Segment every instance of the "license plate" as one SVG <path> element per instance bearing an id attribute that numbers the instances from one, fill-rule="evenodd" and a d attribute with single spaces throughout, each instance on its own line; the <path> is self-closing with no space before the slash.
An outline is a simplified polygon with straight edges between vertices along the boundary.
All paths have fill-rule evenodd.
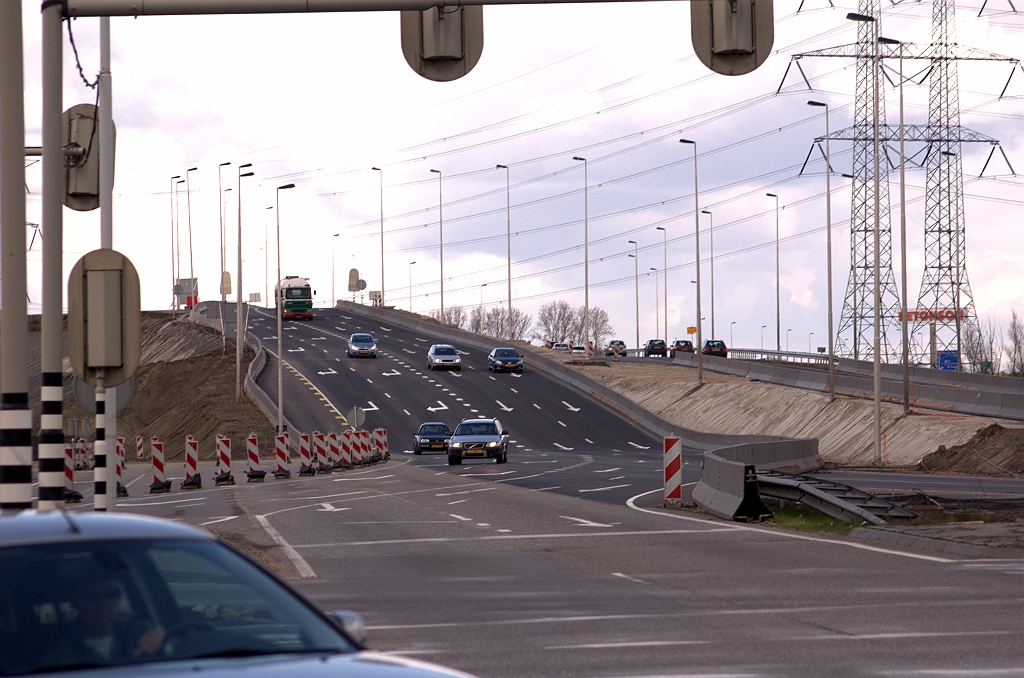
<path id="1" fill-rule="evenodd" d="M 433 444 L 432 447 L 432 449 L 443 449 L 444 445 L 442 444 Z"/>
<path id="2" fill-rule="evenodd" d="M 467 450 L 465 455 L 473 455 L 480 456 L 484 454 L 483 450 Z"/>
<path id="3" fill-rule="evenodd" d="M 358 351 L 362 354 L 365 354 L 369 352 L 365 349 L 360 349 L 360 351 Z"/>

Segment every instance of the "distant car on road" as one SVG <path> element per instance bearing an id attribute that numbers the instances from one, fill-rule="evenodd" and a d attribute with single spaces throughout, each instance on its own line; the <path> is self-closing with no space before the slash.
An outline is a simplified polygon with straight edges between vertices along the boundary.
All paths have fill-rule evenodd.
<path id="1" fill-rule="evenodd" d="M 349 676 L 353 678 L 457 678 L 465 674 L 398 657 L 365 651 L 362 645 L 363 625 L 357 615 L 343 611 L 326 614 L 271 573 L 207 533 L 181 523 L 128 514 L 26 512 L 0 520 L 0 675 L 157 676 L 164 678 L 241 675 L 272 676 Z"/>
<path id="2" fill-rule="evenodd" d="M 351 358 L 359 356 L 364 356 L 376 359 L 377 347 L 372 335 L 364 333 L 356 333 L 351 335 L 348 344 L 347 353 L 347 357 Z"/>
<path id="3" fill-rule="evenodd" d="M 551 350 L 564 351 L 569 351 L 570 349 L 567 343 L 560 342 L 556 342 L 551 345 Z"/>
<path id="4" fill-rule="evenodd" d="M 712 355 L 725 358 L 728 358 L 728 351 L 726 346 L 723 341 L 710 339 L 705 341 L 702 351 L 705 355 Z"/>
<path id="5" fill-rule="evenodd" d="M 494 458 L 496 463 L 503 464 L 507 462 L 508 431 L 504 430 L 500 422 L 496 419 L 477 418 L 464 420 L 458 425 L 449 441 L 448 450 L 448 465 L 460 465 L 463 459 L 484 458 Z"/>
<path id="6" fill-rule="evenodd" d="M 425 451 L 447 451 L 448 447 L 448 442 L 452 434 L 451 429 L 443 422 L 424 422 L 414 436 L 413 453 L 418 455 Z"/>
<path id="7" fill-rule="evenodd" d="M 586 352 L 586 350 L 584 346 L 580 345 L 574 345 L 570 351 L 574 354 L 582 354 Z"/>
<path id="8" fill-rule="evenodd" d="M 677 352 L 684 353 L 695 353 L 695 350 L 691 341 L 687 340 L 675 340 L 669 350 L 669 357 L 674 358 Z"/>
<path id="9" fill-rule="evenodd" d="M 665 357 L 666 355 L 666 346 L 664 340 L 656 339 L 652 339 L 647 341 L 644 347 L 643 352 L 644 357 L 658 356 Z"/>
<path id="10" fill-rule="evenodd" d="M 461 371 L 461 358 L 454 346 L 447 344 L 435 344 L 430 347 L 427 354 L 427 370 L 443 369 L 453 369 L 456 371 Z"/>
<path id="11" fill-rule="evenodd" d="M 624 341 L 620 340 L 611 340 L 605 349 L 604 354 L 606 356 L 613 356 L 617 352 L 621 354 L 624 354 L 626 350 L 626 345 Z"/>
<path id="12" fill-rule="evenodd" d="M 487 359 L 487 369 L 495 372 L 504 371 L 517 372 L 522 373 L 524 369 L 524 361 L 522 356 L 513 348 L 506 348 L 500 347 L 492 350 Z"/>

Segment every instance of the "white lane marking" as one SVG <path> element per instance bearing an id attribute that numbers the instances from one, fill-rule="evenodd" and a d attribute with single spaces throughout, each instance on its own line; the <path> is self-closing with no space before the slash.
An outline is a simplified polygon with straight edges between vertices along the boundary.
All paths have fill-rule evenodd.
<path id="1" fill-rule="evenodd" d="M 153 506 L 184 503 L 186 502 L 205 501 L 206 497 L 194 497 L 192 498 L 186 499 L 138 503 L 117 502 L 117 506 Z"/>
<path id="2" fill-rule="evenodd" d="M 608 532 L 550 533 L 514 535 L 487 535 L 474 537 L 454 538 L 414 538 L 368 541 L 300 544 L 293 548 L 306 549 L 333 548 L 351 546 L 368 546 L 397 544 L 475 541 L 545 539 L 581 539 L 628 536 L 657 536 L 687 534 L 706 534 L 716 532 L 729 532 L 730 528 L 719 528 L 692 530 L 660 530 Z M 448 514 L 452 517 L 462 521 L 472 522 L 472 519 L 454 514 Z"/>
<path id="3" fill-rule="evenodd" d="M 472 493 L 481 492 L 491 491 L 497 489 L 493 487 L 486 487 L 488 488 L 483 488 L 471 490 L 458 491 L 445 493 L 438 493 L 434 496 L 441 497 L 454 496 L 468 494 Z"/>
<path id="4" fill-rule="evenodd" d="M 519 392 L 518 390 L 514 388 L 510 388 L 510 390 L 514 393 L 518 394 Z"/>
<path id="5" fill-rule="evenodd" d="M 272 340 L 277 339 L 277 336 L 275 334 L 274 336 L 269 336 L 261 338 L 264 340 Z"/>
<path id="6" fill-rule="evenodd" d="M 410 412 L 407 410 L 403 409 L 403 412 L 409 416 L 411 416 Z"/>
<path id="7" fill-rule="evenodd" d="M 511 530 L 509 529 L 498 529 L 497 532 L 502 533 L 511 533 Z"/>
<path id="8" fill-rule="evenodd" d="M 623 573 L 613 572 L 612 575 L 621 578 L 637 583 L 647 583 L 647 582 L 627 575 Z"/>
<path id="9" fill-rule="evenodd" d="M 471 413 L 479 413 L 479 410 L 477 409 L 471 409 Z M 467 404 L 463 406 L 469 407 L 470 405 Z"/>
<path id="10" fill-rule="evenodd" d="M 414 355 L 415 355 L 415 352 L 411 350 L 407 349 L 403 347 L 402 350 L 409 354 Z"/>
<path id="11" fill-rule="evenodd" d="M 597 473 L 608 473 L 616 471 L 621 470 L 621 467 L 617 467 L 613 468 L 601 470 L 597 470 L 593 472 Z"/>
<path id="12" fill-rule="evenodd" d="M 468 500 L 462 499 L 461 500 L 451 501 L 453 502 L 448 502 L 448 505 L 453 505 L 461 503 L 463 503 Z"/>
<path id="13" fill-rule="evenodd" d="M 450 514 L 449 513 L 450 517 L 456 518 L 458 520 L 466 522 L 472 522 L 472 519 L 456 514 Z"/>
<path id="14" fill-rule="evenodd" d="M 393 478 L 395 475 L 386 475 L 382 476 L 369 478 L 367 477 L 354 477 L 342 478 L 334 479 L 333 482 L 339 482 L 357 480 L 380 480 L 384 479 Z"/>
<path id="15" fill-rule="evenodd" d="M 466 477 L 481 476 L 485 477 L 496 476 L 501 476 L 511 474 L 516 472 L 513 469 L 508 471 L 491 473 L 466 473 L 460 474 L 460 477 Z"/>
<path id="16" fill-rule="evenodd" d="M 400 376 L 401 374 L 398 370 L 393 368 L 390 372 L 385 372 L 380 376 L 386 376 L 384 377 L 393 376 Z"/>
<path id="17" fill-rule="evenodd" d="M 315 510 L 321 512 L 335 512 L 346 511 L 351 509 L 351 507 L 343 507 L 341 508 L 335 507 L 330 503 L 321 503 L 322 508 Z"/>
<path id="18" fill-rule="evenodd" d="M 374 382 L 371 379 L 367 378 L 367 382 L 371 384 Z"/>
<path id="19" fill-rule="evenodd" d="M 328 371 L 318 371 L 318 375 L 328 375 L 337 374 L 337 372 L 332 368 L 328 368 Z"/>
<path id="20" fill-rule="evenodd" d="M 628 484 L 620 484 L 606 487 L 586 489 L 579 489 L 578 492 L 583 493 L 590 493 L 604 491 L 614 489 L 622 488 L 631 486 Z"/>
<path id="21" fill-rule="evenodd" d="M 574 448 L 561 445 L 557 443 L 554 443 L 554 446 L 564 451 L 572 451 Z"/>
<path id="22" fill-rule="evenodd" d="M 550 650 L 591 649 L 606 649 L 630 647 L 646 647 L 711 644 L 708 640 L 681 641 L 647 641 L 599 643 L 557 646 L 548 646 L 543 649 Z M 719 674 L 686 674 L 686 678 L 756 678 L 761 674 Z"/>
<path id="23" fill-rule="evenodd" d="M 457 353 L 461 355 L 470 355 L 470 353 L 466 351 L 458 350 L 457 348 Z"/>
<path id="24" fill-rule="evenodd" d="M 605 524 L 592 521 L 586 519 L 569 516 L 558 516 L 561 518 L 576 522 L 576 526 L 585 527 L 611 527 L 619 523 L 609 524 Z"/>
<path id="25" fill-rule="evenodd" d="M 563 427 L 566 427 L 566 424 L 559 420 L 556 422 Z"/>
<path id="26" fill-rule="evenodd" d="M 626 478 L 626 476 L 622 475 L 624 476 L 620 476 L 612 477 L 608 478 L 608 481 L 612 481 Z"/>
<path id="27" fill-rule="evenodd" d="M 326 338 L 321 336 L 319 337 L 312 337 L 311 336 L 310 341 L 316 341 L 325 340 Z"/>
<path id="28" fill-rule="evenodd" d="M 418 337 L 415 337 L 415 341 L 425 342 L 429 342 L 431 340 Z"/>
<path id="29" fill-rule="evenodd" d="M 376 411 L 379 409 L 372 401 L 367 401 L 369 406 L 370 407 L 364 407 L 363 409 L 365 412 Z"/>
<path id="30" fill-rule="evenodd" d="M 438 400 L 437 402 L 441 407 L 427 407 L 428 411 L 434 412 L 447 410 L 449 409 L 442 401 Z"/>
<path id="31" fill-rule="evenodd" d="M 587 438 L 584 438 L 584 441 L 590 444 L 594 444 L 593 441 Z"/>
<path id="32" fill-rule="evenodd" d="M 563 404 L 567 407 L 569 411 L 576 412 L 580 411 L 581 407 L 574 407 L 570 404 L 567 402 L 563 400 L 562 403 Z"/>
<path id="33" fill-rule="evenodd" d="M 306 350 L 302 347 L 298 347 L 300 348 L 291 349 L 287 349 L 287 352 L 303 352 Z"/>
<path id="34" fill-rule="evenodd" d="M 476 523 L 477 526 L 484 527 L 488 527 L 491 525 L 488 523 Z"/>
<path id="35" fill-rule="evenodd" d="M 216 518 L 199 524 L 197 525 L 201 526 L 205 526 L 215 524 L 232 520 L 237 518 L 240 516 L 228 516 Z"/>
<path id="36" fill-rule="evenodd" d="M 380 329 L 385 332 L 392 332 L 393 330 L 389 328 L 386 328 L 382 326 L 381 325 Z"/>
<path id="37" fill-rule="evenodd" d="M 727 529 L 742 531 L 756 532 L 762 534 L 798 540 L 846 546 L 852 548 L 914 559 L 945 563 L 956 562 L 952 559 L 898 551 L 865 544 L 838 540 L 793 533 L 741 525 L 730 525 Z M 662 492 L 664 488 L 658 488 L 634 496 L 626 501 L 626 505 L 636 511 L 692 522 L 707 524 L 714 524 L 709 520 L 667 512 L 657 511 L 636 506 L 635 501 L 644 496 L 657 492 Z M 694 485 L 697 483 L 689 483 L 685 485 Z"/>
<path id="38" fill-rule="evenodd" d="M 650 449 L 650 446 L 644 446 L 628 441 L 628 444 L 635 448 L 645 450 Z"/>
<path id="39" fill-rule="evenodd" d="M 349 369 L 354 372 L 356 371 L 355 368 L 351 367 Z"/>
<path id="40" fill-rule="evenodd" d="M 539 410 L 541 409 L 541 407 L 535 403 L 533 403 L 533 407 L 534 407 Z"/>
<path id="41" fill-rule="evenodd" d="M 511 377 L 517 378 L 517 379 L 522 377 L 522 374 L 518 373 L 512 373 Z"/>
<path id="42" fill-rule="evenodd" d="M 304 559 L 298 553 L 280 534 L 271 524 L 266 515 L 258 515 L 254 518 L 261 524 L 272 540 L 280 546 L 284 552 L 287 558 L 291 561 L 302 578 L 315 578 L 316 574 Z"/>
<path id="43" fill-rule="evenodd" d="M 384 394 L 388 399 L 392 399 L 392 397 L 386 391 Z"/>

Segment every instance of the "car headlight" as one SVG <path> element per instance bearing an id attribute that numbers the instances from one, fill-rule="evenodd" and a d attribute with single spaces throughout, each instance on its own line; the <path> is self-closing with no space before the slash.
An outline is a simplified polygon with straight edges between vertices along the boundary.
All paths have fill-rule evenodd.
<path id="1" fill-rule="evenodd" d="M 451 442 L 450 445 L 453 448 L 460 448 L 462 447 L 462 443 L 456 442 Z"/>
<path id="2" fill-rule="evenodd" d="M 376 350 L 377 347 L 375 343 L 369 347 L 369 350 Z"/>
<path id="3" fill-rule="evenodd" d="M 438 358 L 435 358 L 433 361 L 435 364 L 443 362 L 442 361 L 442 360 Z"/>
<path id="4" fill-rule="evenodd" d="M 488 444 L 487 442 L 487 447 L 492 448 L 499 446 L 497 442 L 489 442 Z"/>
<path id="5" fill-rule="evenodd" d="M 461 358 L 457 356 L 454 360 L 455 363 L 461 363 Z"/>

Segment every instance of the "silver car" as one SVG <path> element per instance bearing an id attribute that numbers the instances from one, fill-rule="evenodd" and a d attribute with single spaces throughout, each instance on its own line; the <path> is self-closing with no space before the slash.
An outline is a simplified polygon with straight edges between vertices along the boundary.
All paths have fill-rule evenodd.
<path id="1" fill-rule="evenodd" d="M 347 355 L 350 358 L 360 356 L 364 356 L 375 359 L 377 356 L 377 348 L 376 343 L 372 335 L 365 333 L 356 333 L 351 335 L 348 342 Z"/>
<path id="2" fill-rule="evenodd" d="M 448 442 L 448 465 L 460 465 L 463 459 L 486 458 L 494 458 L 496 463 L 503 464 L 507 462 L 507 451 L 509 435 L 497 419 L 476 418 L 463 420 L 456 428 Z"/>
<path id="3" fill-rule="evenodd" d="M 168 678 L 227 678 L 238 675 L 368 678 L 452 678 L 463 674 L 422 662 L 368 652 L 361 644 L 362 623 L 353 613 L 326 614 L 267 571 L 209 535 L 184 524 L 134 515 L 23 512 L 0 520 L 0 675 L 63 675 L 129 678 L 146 674 Z"/>
<path id="4" fill-rule="evenodd" d="M 447 344 L 434 344 L 429 349 L 427 355 L 427 370 L 442 369 L 452 369 L 456 371 L 461 371 L 462 365 L 460 356 L 454 346 Z"/>

